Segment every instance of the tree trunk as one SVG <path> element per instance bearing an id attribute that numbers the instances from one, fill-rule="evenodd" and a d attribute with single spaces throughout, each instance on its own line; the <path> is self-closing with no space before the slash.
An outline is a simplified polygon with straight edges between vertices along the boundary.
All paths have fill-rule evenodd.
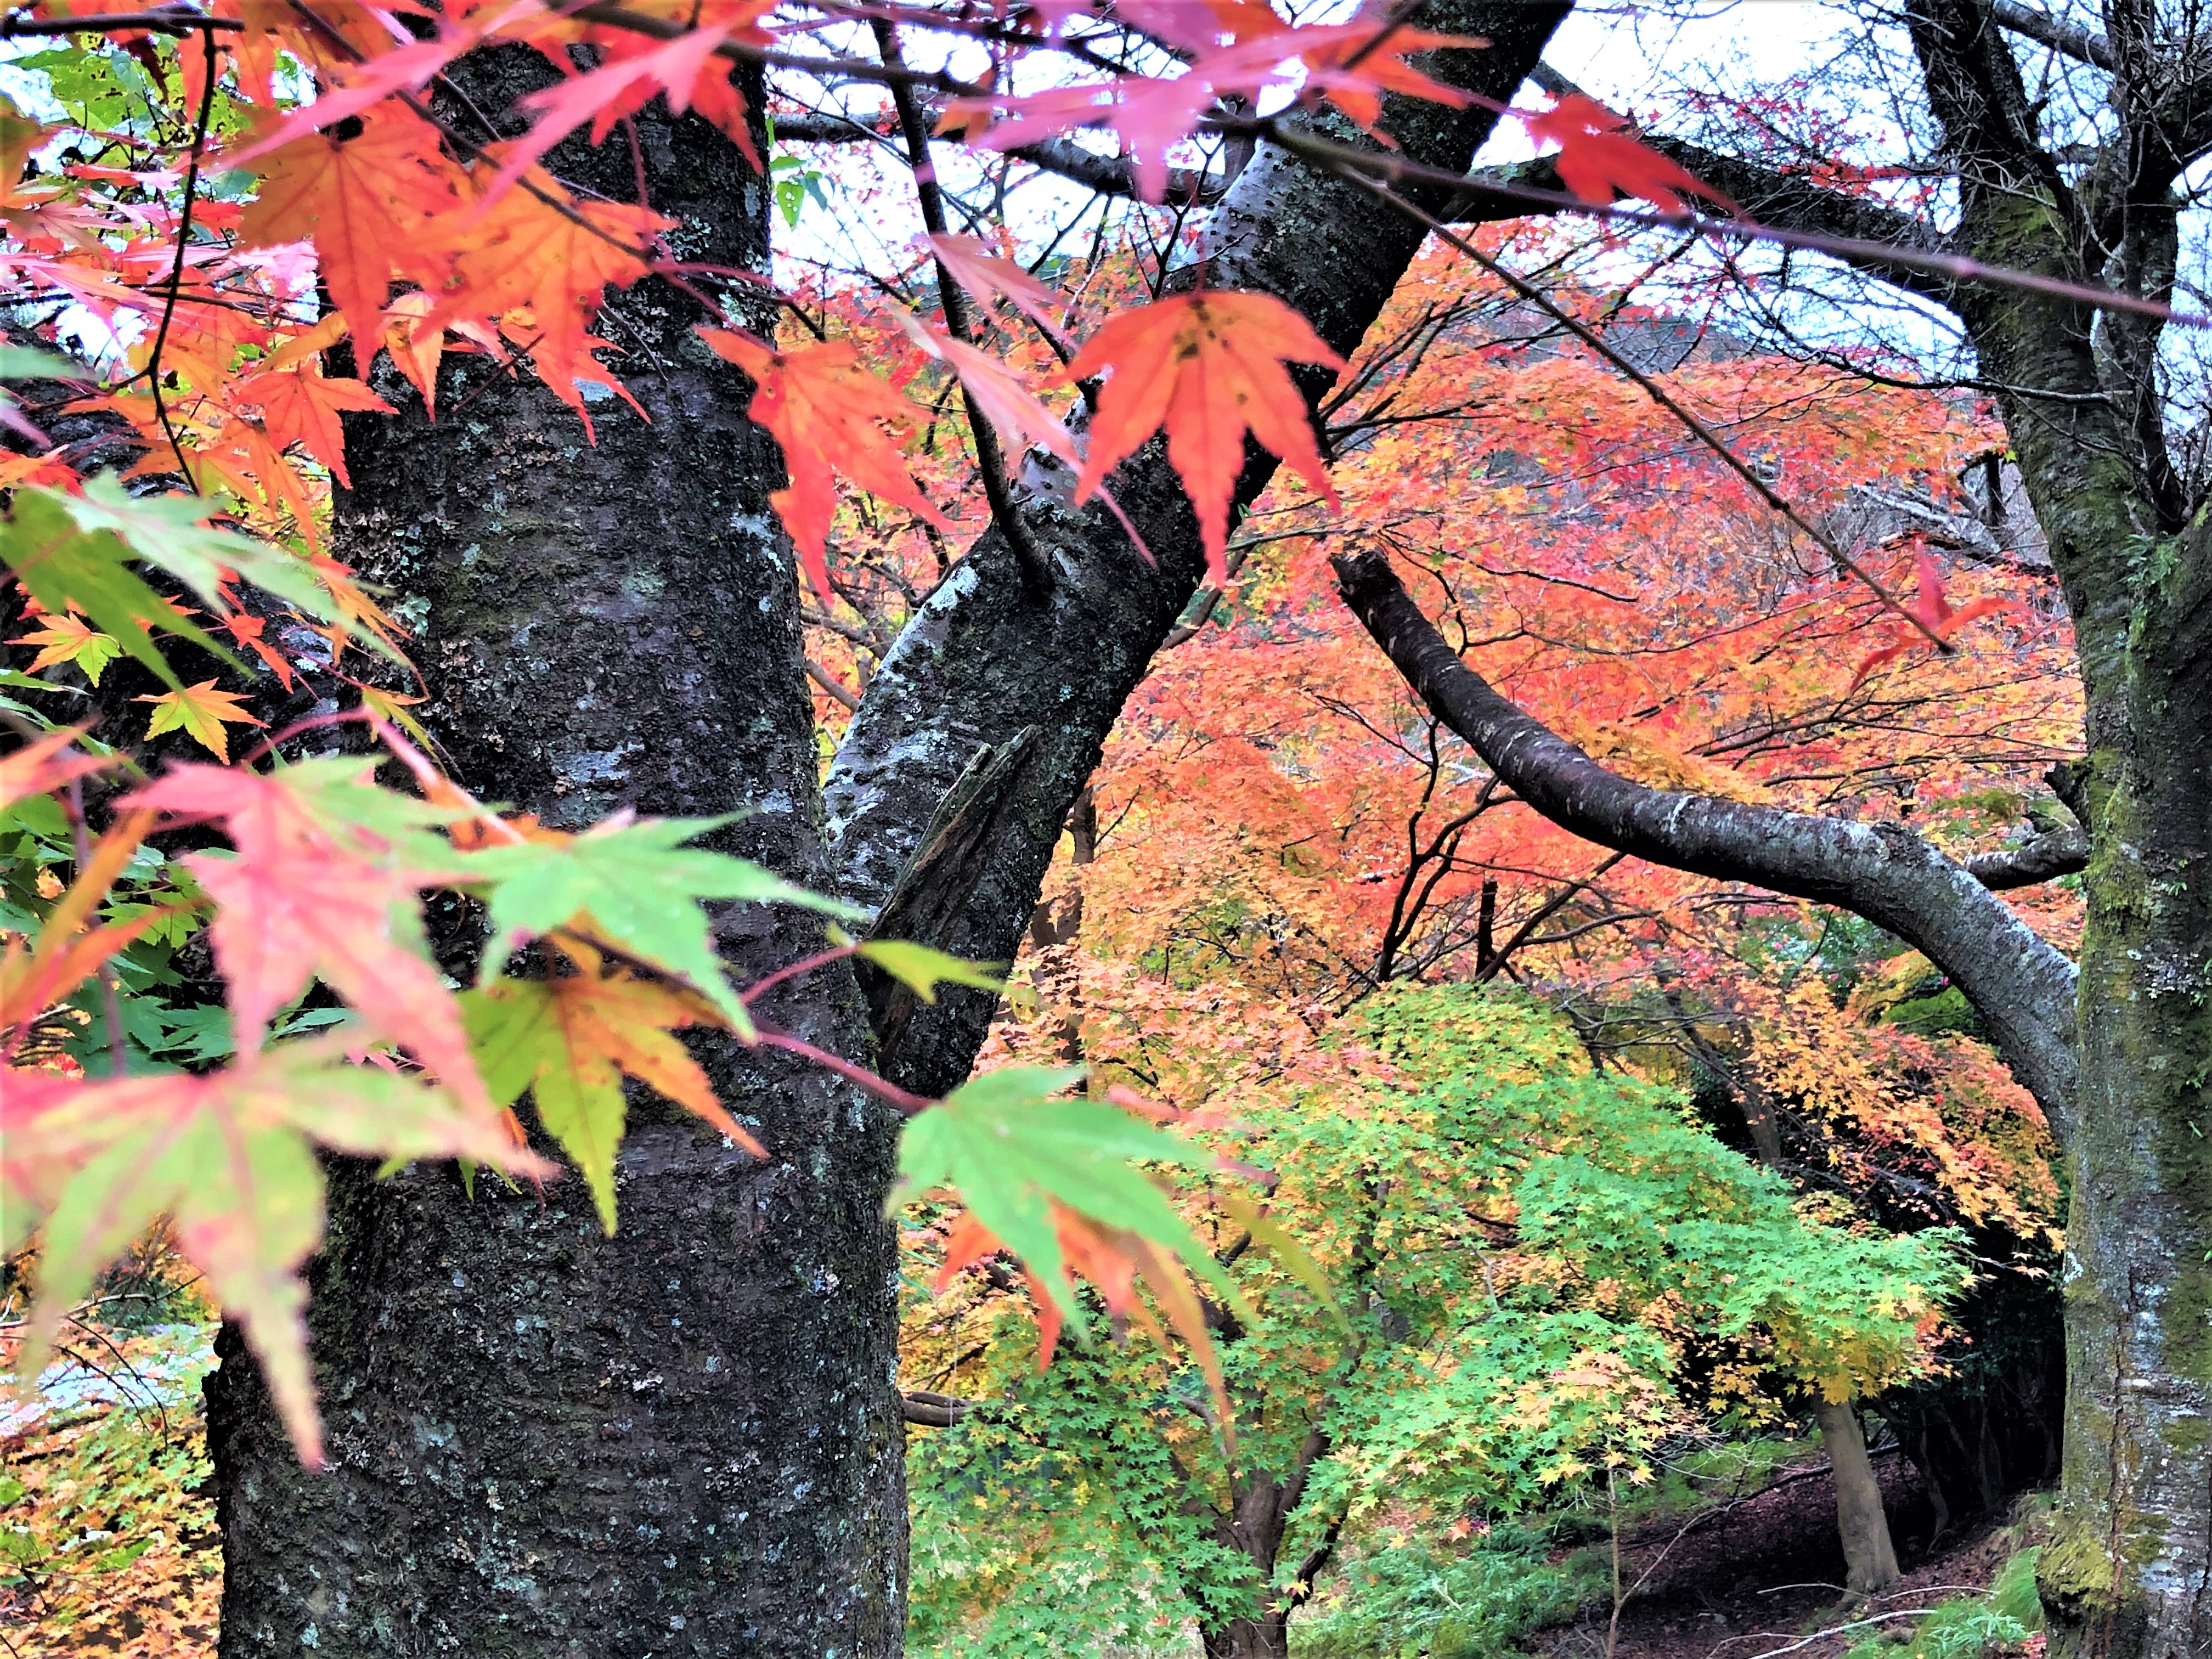
<path id="1" fill-rule="evenodd" d="M 1207 1659 L 1287 1659 L 1289 1650 L 1287 1636 L 1287 1613 L 1277 1610 L 1253 1619 L 1237 1620 L 1221 1626 L 1200 1631 L 1201 1645 Z"/>
<path id="2" fill-rule="evenodd" d="M 1856 1412 L 1848 1402 L 1817 1401 L 1814 1413 L 1830 1460 L 1837 1501 L 1839 1530 L 1846 1563 L 1846 1589 L 1862 1597 L 1881 1594 L 1891 1588 L 1901 1577 L 1878 1484 Z"/>
<path id="3" fill-rule="evenodd" d="M 697 1046 L 720 1095 L 770 1149 L 757 1163 L 676 1109 L 635 1095 L 617 1167 L 621 1231 L 604 1237 L 580 1179 L 520 1193 L 480 1177 L 472 1200 L 452 1167 L 413 1168 L 385 1182 L 340 1170 L 310 1316 L 331 1466 L 300 1470 L 234 1339 L 209 1391 L 227 1562 L 221 1644 L 227 1658 L 311 1649 L 324 1656 L 894 1656 L 900 1645 L 904 1516 L 895 1362 L 894 1239 L 884 1217 L 896 1131 L 887 1113 L 823 1072 L 710 1042 Z M 434 425 L 388 369 L 378 386 L 405 414 L 349 429 L 354 490 L 338 498 L 337 543 L 417 629 L 414 653 L 434 696 L 421 712 L 467 786 L 570 828 L 609 812 L 751 815 L 712 840 L 807 884 L 826 882 L 792 558 L 764 500 L 781 472 L 772 446 L 743 418 L 744 382 L 690 335 L 697 307 L 652 282 L 618 297 L 602 322 L 651 425 L 609 397 L 594 404 L 598 445 L 550 392 L 478 356 L 448 357 Z M 654 207 L 683 219 L 687 258 L 761 270 L 767 249 L 766 192 L 731 144 L 695 117 L 672 122 L 657 103 L 636 122 Z M 795 981 L 762 1013 L 836 1053 L 869 1058 L 865 1012 L 849 974 Z M 809 952 L 819 933 L 800 916 L 756 908 L 733 915 L 718 943 L 740 983 Z M 532 53 L 471 62 L 478 106 L 502 111 L 545 73 Z M 634 195 L 627 144 L 560 157 L 562 172 L 622 199 Z M 469 943 L 466 915 L 432 918 L 455 951 Z"/>
<path id="4" fill-rule="evenodd" d="M 2212 966 L 2212 550 L 2201 526 L 2140 553 L 2115 684 L 2091 700 L 2090 789 L 2097 851 L 2085 884 L 2088 911 L 2081 957 L 2081 1113 L 2069 1150 L 2071 1207 L 2067 1231 L 2068 1412 L 2062 1506 L 2038 1574 L 2056 1628 L 2053 1652 L 2118 1659 L 2193 1659 L 2212 1644 L 2212 1010 L 2205 997 Z"/>

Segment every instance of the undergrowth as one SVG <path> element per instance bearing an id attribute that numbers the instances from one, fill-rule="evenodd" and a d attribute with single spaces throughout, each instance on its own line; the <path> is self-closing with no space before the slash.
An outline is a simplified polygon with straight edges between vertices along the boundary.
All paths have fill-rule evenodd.
<path id="1" fill-rule="evenodd" d="M 2039 1549 L 2030 1547 L 2011 1554 L 1984 1595 L 1955 1597 L 1939 1604 L 1913 1623 L 1864 1637 L 1848 1650 L 1843 1659 L 1972 1659 L 2025 1650 L 2045 1624 L 2033 1577 Z"/>
<path id="2" fill-rule="evenodd" d="M 199 1383 L 212 1364 L 210 1311 L 163 1238 L 148 1239 L 64 1325 L 53 1360 L 32 1384 L 12 1373 L 22 1330 L 24 1259 L 10 1261 L 0 1288 L 0 1643 L 16 1659 L 194 1659 L 214 1651 L 221 1583 L 221 1547 L 205 1487 L 208 1474 Z"/>

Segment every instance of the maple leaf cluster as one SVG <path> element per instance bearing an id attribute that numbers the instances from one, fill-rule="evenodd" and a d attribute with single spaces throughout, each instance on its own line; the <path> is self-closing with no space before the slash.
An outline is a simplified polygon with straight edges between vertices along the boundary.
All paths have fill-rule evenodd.
<path id="1" fill-rule="evenodd" d="M 13 234 L 4 257 L 17 286 L 60 294 L 115 340 L 128 377 L 76 401 L 119 417 L 140 439 L 135 475 L 181 474 L 191 489 L 225 490 L 258 527 L 314 541 L 324 479 L 347 485 L 343 419 L 393 408 L 364 378 L 380 356 L 434 413 L 441 360 L 458 350 L 528 368 L 590 428 L 589 389 L 629 397 L 594 325 L 606 292 L 659 275 L 716 313 L 724 273 L 685 264 L 667 238 L 677 224 L 645 201 L 611 201 L 567 184 L 544 165 L 564 142 L 608 143 L 652 100 L 713 121 L 757 168 L 759 118 L 732 78 L 733 64 L 785 58 L 820 26 L 780 18 L 767 0 L 620 9 L 619 19 L 584 19 L 520 0 L 489 0 L 434 15 L 409 7 L 250 8 L 240 27 L 158 43 L 129 25 L 112 33 L 149 68 L 189 139 L 182 200 L 173 170 L 79 167 L 13 187 L 0 210 Z M 1034 7 L 1006 48 L 1066 82 L 1047 93 L 946 97 L 943 130 L 999 149 L 1094 125 L 1111 126 L 1134 161 L 1141 192 L 1159 198 L 1169 151 L 1219 114 L 1279 90 L 1335 107 L 1382 138 L 1382 94 L 1458 105 L 1466 98 L 1406 61 L 1411 55 L 1484 47 L 1379 19 L 1293 27 L 1260 0 Z M 1267 295 L 1188 294 L 1158 299 L 1109 319 L 1054 385 L 1106 375 L 1104 436 L 1085 465 L 1082 495 L 1163 424 L 1219 570 L 1227 496 L 1246 431 L 1326 488 L 1281 362 L 1339 362 L 1302 321 Z M 837 476 L 943 526 L 900 457 L 917 419 L 907 401 L 834 341 L 783 351 L 736 328 L 708 328 L 708 344 L 755 379 L 757 414 L 785 446 L 791 481 L 775 499 L 824 604 L 835 605 L 823 550 Z M 1578 94 L 1549 112 L 1519 112 L 1537 137 L 1561 143 L 1564 175 L 1592 200 L 1623 191 L 1670 203 L 1696 183 L 1623 132 L 1617 119 Z M 449 70 L 467 54 L 498 45 L 526 45 L 544 57 L 556 82 L 519 100 L 521 136 L 479 141 L 439 113 Z M 1068 441 L 1022 368 L 927 328 L 916 343 L 957 374 L 994 425 L 1066 455 Z M 957 279 L 1042 316 L 1048 296 L 1028 274 L 940 237 L 934 252 Z M 1103 27 L 1164 58 L 1161 74 L 1096 76 L 1091 37 Z M 0 482 L 73 480 L 82 459 L 65 447 L 0 463 Z M 155 718 L 211 740 L 228 721 L 220 704 L 198 687 Z M 5 113 L 8 176 L 69 129 Z M 94 662 L 67 619 L 42 617 L 33 639 L 61 661 Z M 213 198 L 202 179 L 219 169 L 251 185 Z M 118 214 L 112 187 L 125 183 L 151 202 Z M 313 77 L 315 96 L 301 100 L 295 69 Z M 908 27 L 958 26 L 919 13 Z M 328 310 L 304 303 L 311 277 Z"/>

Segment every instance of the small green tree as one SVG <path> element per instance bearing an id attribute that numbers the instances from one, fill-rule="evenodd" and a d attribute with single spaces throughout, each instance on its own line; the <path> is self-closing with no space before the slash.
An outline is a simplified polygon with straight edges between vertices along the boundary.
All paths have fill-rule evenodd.
<path id="1" fill-rule="evenodd" d="M 1275 1177 L 1264 1219 L 1231 1204 L 1215 1212 L 1218 1249 L 1255 1316 L 1212 1314 L 1235 1422 L 1221 1425 L 1198 1368 L 1158 1344 L 1103 1342 L 1042 1372 L 1018 1280 L 988 1266 L 909 1320 L 909 1369 L 977 1398 L 910 1455 L 915 1516 L 914 1639 L 925 1652 L 1033 1651 L 1080 1641 L 1160 1639 L 1194 1620 L 1210 1654 L 1253 1659 L 1286 1653 L 1288 1620 L 1346 1537 L 1413 1512 L 1523 1511 L 1583 1491 L 1646 1482 L 1658 1443 L 1698 1422 L 1769 1420 L 1809 1398 L 1844 1401 L 1920 1373 L 1942 1304 L 1966 1282 L 1954 1238 L 1941 1232 L 1900 1237 L 1819 1220 L 1779 1180 L 1704 1133 L 1675 1095 L 1618 1073 L 1594 1072 L 1562 1019 L 1529 1000 L 1461 988 L 1400 988 L 1365 1005 L 1310 1081 L 1217 1108 L 1221 1151 Z M 1304 1247 L 1319 1275 L 1265 1245 L 1280 1235 Z M 1208 1183 L 1190 1179 L 1182 1194 L 1194 1212 L 1208 1205 Z"/>

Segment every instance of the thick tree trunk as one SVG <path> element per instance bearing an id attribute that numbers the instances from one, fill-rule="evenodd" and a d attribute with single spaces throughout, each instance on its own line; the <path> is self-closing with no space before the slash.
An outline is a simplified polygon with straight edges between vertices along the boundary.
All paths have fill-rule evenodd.
<path id="1" fill-rule="evenodd" d="M 472 1200 L 451 1167 L 412 1169 L 386 1182 L 341 1170 L 310 1316 L 331 1467 L 304 1474 L 275 1431 L 252 1368 L 228 1342 L 210 1412 L 226 1540 L 224 1655 L 404 1656 L 895 1655 L 900 1644 L 904 1516 L 894 1363 L 894 1242 L 883 1214 L 896 1132 L 884 1112 L 823 1073 L 709 1042 L 700 1049 L 720 1092 L 770 1149 L 757 1163 L 675 1109 L 635 1097 L 617 1170 L 621 1231 L 605 1237 L 580 1180 L 519 1193 L 480 1178 Z M 421 712 L 468 786 L 570 828 L 623 806 L 665 815 L 751 812 L 716 842 L 811 884 L 825 880 L 792 560 L 764 501 L 781 471 L 770 444 L 742 417 L 744 383 L 690 336 L 696 307 L 649 283 L 616 301 L 601 331 L 627 349 L 621 372 L 653 419 L 597 401 L 598 447 L 544 387 L 475 356 L 448 359 L 435 425 L 392 374 L 378 385 L 406 413 L 350 431 L 354 490 L 338 501 L 337 543 L 419 629 L 414 653 L 434 696 Z M 689 258 L 759 269 L 766 254 L 765 192 L 730 144 L 696 118 L 671 123 L 657 105 L 637 122 L 654 206 L 682 219 Z M 848 974 L 799 981 L 763 1014 L 835 1052 L 868 1057 L 865 1012 Z M 720 945 L 740 981 L 793 961 L 819 937 L 802 918 L 757 910 L 732 916 Z M 526 53 L 473 68 L 480 106 L 503 111 L 539 67 Z M 562 166 L 617 198 L 632 194 L 626 145 Z M 466 917 L 446 916 L 441 932 L 465 945 Z"/>
<path id="2" fill-rule="evenodd" d="M 2068 1415 L 2062 1507 L 2039 1577 L 2057 1629 L 2054 1652 L 2119 1659 L 2193 1659 L 2212 1644 L 2212 1102 L 2206 1091 L 2212 1067 L 2212 550 L 2202 526 L 2142 551 L 2114 684 L 2091 701 L 2091 792 L 2097 852 L 2086 884 L 2088 913 L 2081 954 L 2081 1114 L 2069 1151 L 2071 1195 L 2066 1270 L 2069 1331 Z"/>
<path id="3" fill-rule="evenodd" d="M 1256 1618 L 1234 1620 L 1224 1626 L 1200 1631 L 1201 1645 L 1207 1659 L 1288 1659 L 1287 1614 L 1276 1611 Z"/>
<path id="4" fill-rule="evenodd" d="M 1856 1413 L 1849 1402 L 1817 1401 L 1814 1412 L 1832 1468 L 1840 1535 L 1846 1562 L 1846 1587 L 1854 1595 L 1870 1596 L 1887 1591 L 1901 1576 L 1879 1486 Z"/>

